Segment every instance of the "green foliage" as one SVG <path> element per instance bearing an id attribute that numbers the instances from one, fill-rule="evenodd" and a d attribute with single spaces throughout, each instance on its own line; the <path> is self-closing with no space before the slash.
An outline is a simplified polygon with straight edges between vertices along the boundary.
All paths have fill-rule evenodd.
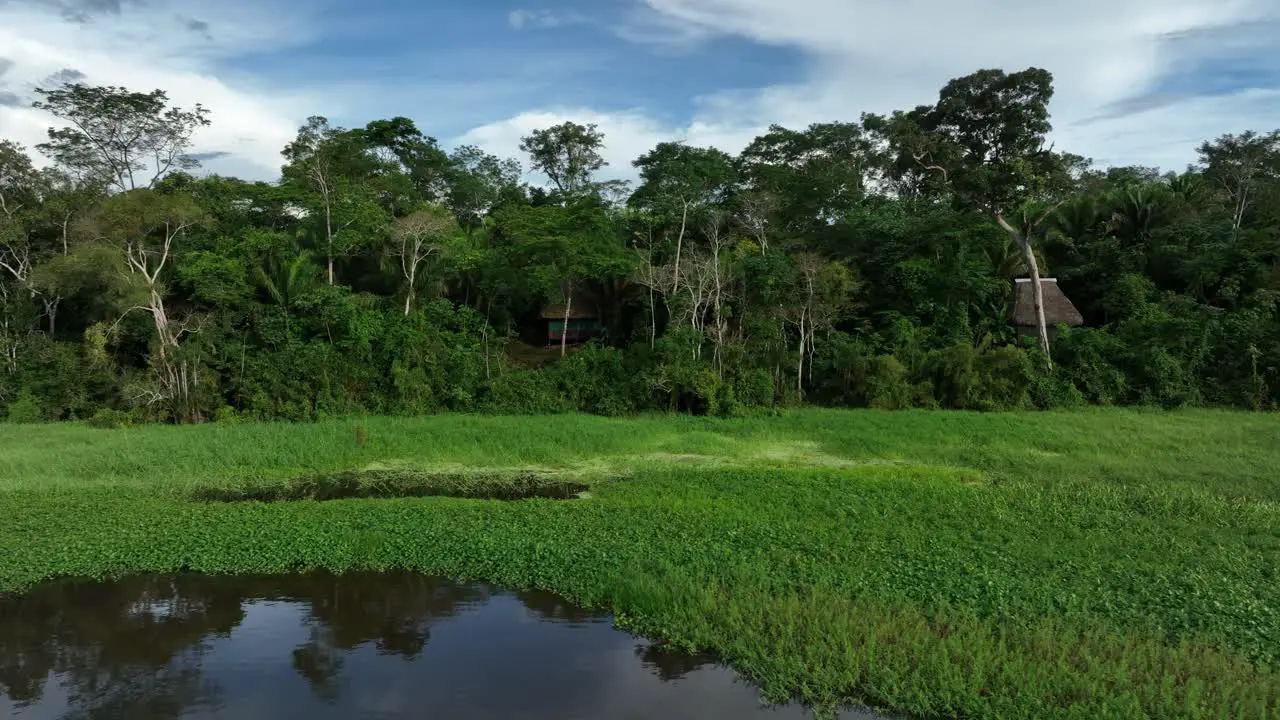
<path id="1" fill-rule="evenodd" d="M 190 143 L 207 112 L 169 107 L 165 93 L 74 85 L 40 90 L 39 108 L 64 121 L 39 148 L 56 166 L 42 171 L 16 142 L 0 141 L 0 430 L 0 592 L 55 576 L 154 571 L 277 572 L 302 568 L 403 568 L 549 589 L 612 609 L 620 624 L 688 648 L 715 650 L 779 698 L 795 696 L 826 707 L 855 699 L 923 717 L 1275 717 L 1280 711 L 1276 416 L 1217 412 L 1054 411 L 1078 405 L 1224 406 L 1274 411 L 1280 398 L 1280 132 L 1227 135 L 1199 146 L 1200 164 L 1177 174 L 1142 167 L 1100 168 L 1047 146 L 1053 78 L 1045 69 L 984 69 L 946 83 L 933 105 L 795 130 L 773 125 L 738 155 L 664 142 L 634 161 L 641 184 L 598 180 L 605 140 L 598 128 L 567 123 L 532 132 L 520 145 L 554 189 L 521 185 L 520 165 L 465 146 L 449 154 L 403 116 L 348 130 L 312 116 L 285 149 L 280 183 L 191 176 Z M 1029 270 L 1028 253 L 1078 308 L 1084 327 L 1054 327 L 1047 358 L 1010 321 L 1010 291 Z M 603 332 L 584 347 L 547 347 L 547 306 L 574 306 Z M 592 487 L 582 502 L 481 500 L 540 487 L 548 477 Z M 155 421 L 206 422 L 208 427 L 98 431 Z M 803 403 L 902 411 L 850 413 L 795 408 Z M 526 420 L 465 415 L 477 411 L 552 416 Z M 995 224 L 996 212 L 1018 221 L 1018 237 Z M 276 419 L 315 421 L 309 427 L 244 422 Z M 87 420 L 33 429 L 21 423 Z"/>
<path id="2" fill-rule="evenodd" d="M 88 417 L 102 401 L 102 396 L 113 381 L 99 368 L 89 367 L 79 347 L 73 343 L 53 341 L 42 335 L 34 335 L 25 339 L 17 349 L 23 361 L 13 378 L 22 395 L 32 398 L 41 409 L 43 418 L 50 421 Z"/>
<path id="3" fill-rule="evenodd" d="M 102 408 L 86 421 L 92 427 L 103 429 L 118 429 L 128 427 L 134 424 L 138 414 L 109 408 Z"/>
<path id="4" fill-rule="evenodd" d="M 520 145 L 551 188 L 522 186 L 520 164 L 467 146 L 447 154 L 408 117 L 394 117 L 347 129 L 311 116 L 283 151 L 282 179 L 273 184 L 187 174 L 192 133 L 209 122 L 204 109 L 171 108 L 164 93 L 74 85 L 42 90 L 40 107 L 69 122 L 38 147 L 56 166 L 42 171 L 21 145 L 0 142 L 0 404 L 29 394 L 49 420 L 92 417 L 97 410 L 145 407 L 148 418 L 186 422 L 223 418 L 312 420 L 364 411 L 406 415 L 451 411 L 546 413 L 568 410 L 615 416 L 652 410 L 736 417 L 754 408 L 808 404 L 896 409 L 1043 409 L 1078 404 L 1276 408 L 1280 403 L 1280 132 L 1226 135 L 1199 145 L 1200 164 L 1177 174 L 1144 167 L 1094 168 L 1083 158 L 1046 147 L 1054 80 L 1048 70 L 987 68 L 946 82 L 930 106 L 795 129 L 773 125 L 737 155 L 664 141 L 633 160 L 639 184 L 599 180 L 607 137 L 596 126 L 567 123 L 532 131 Z M 994 221 L 997 211 L 1018 224 L 1043 274 L 1053 276 L 1083 318 L 1083 327 L 1057 328 L 1045 359 L 1010 322 L 1010 293 L 1029 268 L 1020 240 Z M 570 305 L 598 332 L 589 348 L 554 347 L 530 369 L 505 348 L 548 345 L 548 307 Z"/>
<path id="5" fill-rule="evenodd" d="M 68 83 L 55 89 L 37 88 L 35 92 L 43 98 L 32 107 L 46 111 L 70 125 L 49 129 L 49 142 L 37 146 L 63 167 L 124 192 L 153 186 L 170 171 L 188 170 L 199 166 L 199 162 L 185 153 L 196 130 L 210 124 L 207 110 L 198 103 L 191 111 L 169 106 L 167 94 L 159 88 L 149 93 L 133 92 L 121 87 L 98 87 Z"/>
<path id="6" fill-rule="evenodd" d="M 275 573 L 299 570 L 404 569 L 556 591 L 579 603 L 610 608 L 622 626 L 691 649 L 715 651 L 779 700 L 794 696 L 827 707 L 856 700 L 908 716 L 1043 717 L 1271 718 L 1279 711 L 1280 587 L 1274 580 L 1278 515 L 1276 415 L 1199 411 L 1160 413 L 1108 410 L 1022 414 L 802 410 L 764 420 L 650 417 L 620 420 L 571 415 L 520 419 L 457 415 L 417 419 L 375 417 L 318 423 L 136 428 L 118 434 L 71 424 L 33 428 L 0 423 L 0 535 L 8 540 L 0 559 L 0 591 L 18 590 L 50 577 L 157 572 Z M 522 468 L 539 469 L 533 478 L 590 485 L 589 495 L 574 501 L 395 497 L 441 491 L 473 495 L 520 483 Z M 270 493 L 274 502 L 200 502 L 200 493 L 226 500 Z M 368 499 L 307 500 L 349 490 Z M 364 445 L 351 442 L 356 428 L 368 428 Z"/>
<path id="7" fill-rule="evenodd" d="M 606 165 L 599 152 L 603 145 L 604 137 L 595 124 L 581 125 L 571 122 L 565 122 L 554 127 L 537 130 L 521 139 L 520 150 L 529 154 L 532 167 L 542 172 L 555 186 L 558 191 L 568 197 L 575 196 L 591 187 L 593 173 Z"/>
<path id="8" fill-rule="evenodd" d="M 402 470 L 363 470 L 307 475 L 282 481 L 241 483 L 218 487 L 198 488 L 193 494 L 193 499 L 216 502 L 275 502 L 299 500 L 313 500 L 320 501 L 365 498 L 448 497 L 505 500 L 518 500 L 534 498 L 571 499 L 588 490 L 588 486 L 580 483 L 571 483 L 531 471 L 433 472 Z"/>
<path id="9" fill-rule="evenodd" d="M 560 394 L 565 397 L 574 409 L 584 412 L 609 416 L 632 414 L 642 408 L 645 388 L 621 351 L 596 345 L 589 345 L 547 369 L 558 385 Z"/>
<path id="10" fill-rule="evenodd" d="M 21 424 L 31 424 L 45 422 L 51 419 L 34 394 L 25 390 L 6 406 L 5 421 Z"/>
<path id="11" fill-rule="evenodd" d="M 558 381 L 550 373 L 530 370 L 512 370 L 497 375 L 486 384 L 484 406 L 487 411 L 526 415 L 552 414 L 571 411 L 575 409 L 571 401 L 560 393 Z"/>
<path id="12" fill-rule="evenodd" d="M 910 408 L 916 403 L 916 390 L 909 381 L 907 368 L 893 355 L 880 355 L 870 359 L 866 365 L 863 384 L 867 405 L 872 408 L 891 410 Z"/>
<path id="13" fill-rule="evenodd" d="M 1078 328 L 1065 330 L 1058 337 L 1054 347 L 1054 355 L 1059 364 L 1061 374 L 1071 382 L 1088 402 L 1101 405 L 1112 405 L 1130 401 L 1129 380 L 1124 372 L 1113 364 L 1123 351 L 1123 344 L 1112 334 L 1089 328 Z"/>
<path id="14" fill-rule="evenodd" d="M 733 379 L 731 387 L 738 402 L 747 407 L 767 407 L 773 405 L 775 398 L 776 391 L 772 377 L 767 370 L 759 368 L 753 368 L 739 372 Z"/>

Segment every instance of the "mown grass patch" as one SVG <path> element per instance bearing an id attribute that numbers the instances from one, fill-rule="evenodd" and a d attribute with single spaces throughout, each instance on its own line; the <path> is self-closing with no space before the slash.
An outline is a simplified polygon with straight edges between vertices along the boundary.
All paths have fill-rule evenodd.
<path id="1" fill-rule="evenodd" d="M 795 696 L 824 706 L 853 700 L 924 717 L 1118 717 L 1271 718 L 1280 713 L 1280 479 L 1280 418 L 1236 413 L 1087 412 L 1028 415 L 812 411 L 770 420 L 715 421 L 686 418 L 383 418 L 308 426 L 153 428 L 101 431 L 65 426 L 0 431 L 0 590 L 17 590 L 52 576 L 191 571 L 227 573 L 399 568 L 556 591 L 579 603 L 612 608 L 623 625 L 683 647 L 717 651 L 777 698 Z M 221 487 L 237 475 L 266 483 L 353 467 L 444 472 L 537 468 L 543 476 L 591 485 L 589 502 L 502 501 L 440 497 L 256 503 L 195 502 L 193 490 Z M 44 431 L 69 441 L 56 453 Z M 5 442 L 31 437 L 41 451 Z M 352 438 L 359 426 L 368 427 L 363 447 Z"/>

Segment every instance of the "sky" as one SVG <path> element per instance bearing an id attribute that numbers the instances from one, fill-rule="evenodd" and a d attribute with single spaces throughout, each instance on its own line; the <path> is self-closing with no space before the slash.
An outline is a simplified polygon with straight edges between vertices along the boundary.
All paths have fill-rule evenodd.
<path id="1" fill-rule="evenodd" d="M 465 142 L 522 162 L 518 139 L 532 130 L 567 120 L 596 123 L 606 136 L 606 177 L 634 177 L 631 161 L 660 141 L 678 139 L 735 153 L 772 123 L 800 129 L 813 122 L 856 121 L 863 112 L 883 113 L 933 102 L 947 80 L 984 68 L 1044 67 L 1055 75 L 1052 139 L 1058 148 L 1091 158 L 1100 166 L 1140 164 L 1178 170 L 1195 161 L 1198 144 L 1227 133 L 1280 128 L 1280 0 L 628 0 L 473 0 L 469 3 L 407 0 L 0 0 L 0 136 L 31 147 L 43 140 L 52 118 L 29 107 L 34 89 L 71 81 L 166 92 L 176 105 L 209 107 L 213 124 L 196 135 L 195 149 L 208 171 L 266 180 L 279 176 L 281 149 L 311 114 L 348 127 L 403 114 L 448 148 Z"/>

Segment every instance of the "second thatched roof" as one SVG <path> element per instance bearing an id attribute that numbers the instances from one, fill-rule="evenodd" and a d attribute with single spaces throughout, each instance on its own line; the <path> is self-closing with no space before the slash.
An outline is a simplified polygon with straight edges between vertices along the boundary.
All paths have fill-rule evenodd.
<path id="1" fill-rule="evenodd" d="M 569 315 L 569 319 L 592 319 L 598 317 L 598 312 L 594 306 L 581 306 L 576 301 L 570 309 Z M 557 304 L 544 307 L 540 314 L 543 319 L 556 320 L 563 320 L 565 316 L 565 312 L 566 308 L 565 304 Z"/>
<path id="2" fill-rule="evenodd" d="M 1041 285 L 1043 296 L 1046 325 L 1053 326 L 1064 324 L 1073 327 L 1083 325 L 1084 318 L 1059 287 L 1055 278 L 1041 278 Z M 1018 278 L 1015 283 L 1012 305 L 1012 320 L 1015 325 L 1023 327 L 1035 327 L 1037 323 L 1034 300 L 1034 291 L 1029 278 Z"/>

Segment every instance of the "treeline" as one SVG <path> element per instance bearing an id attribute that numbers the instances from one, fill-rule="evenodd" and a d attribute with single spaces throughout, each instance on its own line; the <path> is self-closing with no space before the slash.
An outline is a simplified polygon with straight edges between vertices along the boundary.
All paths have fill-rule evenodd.
<path id="1" fill-rule="evenodd" d="M 1093 168 L 1090 161 L 1047 145 L 1052 76 L 1036 68 L 1013 73 L 987 69 L 947 83 L 934 105 L 796 130 L 774 126 L 738 154 L 663 142 L 634 162 L 638 184 L 601 180 L 603 136 L 596 127 L 567 123 L 531 133 L 520 145 L 528 166 L 466 146 L 447 152 L 404 117 L 347 130 L 312 117 L 283 152 L 282 178 L 274 184 L 192 174 L 191 136 L 210 121 L 205 108 L 171 108 L 165 93 L 71 84 L 40 91 L 40 107 L 60 121 L 36 150 L 51 162 L 37 170 L 26 147 L 0 141 L 0 414 L 15 422 L 89 418 L 104 426 L 146 420 L 307 419 L 341 414 L 456 411 L 628 413 L 656 409 L 722 414 L 792 403 L 883 407 L 1044 408 L 1083 403 L 1229 406 L 1269 410 L 1280 400 L 1280 133 L 1227 135 L 1199 147 L 1199 164 L 1177 173 L 1142 167 Z M 1082 327 L 1036 328 L 1028 338 L 1009 321 L 1014 279 L 1053 276 L 1086 320 Z M 570 326 L 583 314 L 599 319 L 597 335 L 582 349 L 547 341 L 561 311 Z M 523 184 L 526 167 L 547 177 L 545 187 Z"/>

